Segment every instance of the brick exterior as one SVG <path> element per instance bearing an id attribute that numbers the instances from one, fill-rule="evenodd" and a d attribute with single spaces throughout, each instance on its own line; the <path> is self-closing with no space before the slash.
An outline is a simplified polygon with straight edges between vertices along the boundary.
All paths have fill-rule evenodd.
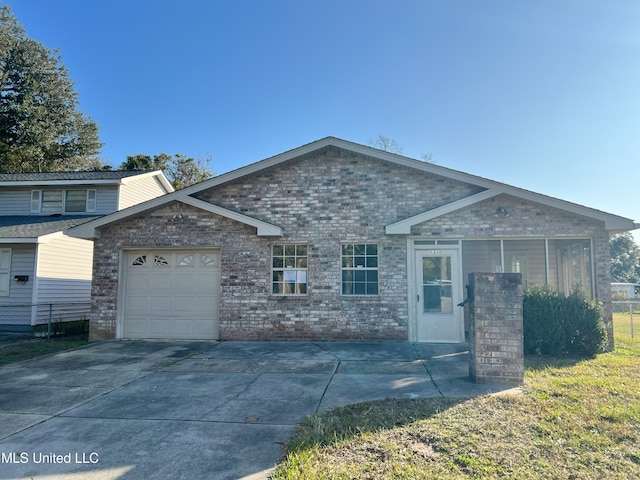
<path id="1" fill-rule="evenodd" d="M 229 340 L 250 339 L 380 341 L 408 341 L 410 315 L 407 296 L 407 235 L 385 235 L 386 225 L 483 191 L 480 187 L 333 147 L 328 147 L 195 194 L 197 198 L 284 228 L 284 237 L 257 237 L 255 228 L 178 202 L 174 202 L 132 218 L 102 227 L 95 243 L 91 338 L 114 338 L 116 334 L 119 260 L 122 249 L 140 247 L 220 247 L 221 254 L 220 338 Z M 608 239 L 602 223 L 512 197 L 500 196 L 418 225 L 413 229 L 411 238 L 500 238 L 576 236 L 593 238 L 597 268 L 608 270 Z M 379 247 L 379 296 L 357 297 L 342 296 L 340 246 L 344 242 L 378 243 Z M 308 295 L 300 297 L 282 297 L 271 295 L 271 248 L 274 243 L 307 243 L 309 248 L 308 269 Z M 600 299 L 607 296 L 603 275 L 597 275 L 597 291 Z M 506 217 L 495 218 L 496 205 L 502 205 L 510 214 Z"/>
<path id="2" fill-rule="evenodd" d="M 518 273 L 477 273 L 469 274 L 468 283 L 471 287 L 473 299 L 470 303 L 469 369 L 471 378 L 478 384 L 522 384 L 524 379 L 523 305 L 522 276 Z"/>

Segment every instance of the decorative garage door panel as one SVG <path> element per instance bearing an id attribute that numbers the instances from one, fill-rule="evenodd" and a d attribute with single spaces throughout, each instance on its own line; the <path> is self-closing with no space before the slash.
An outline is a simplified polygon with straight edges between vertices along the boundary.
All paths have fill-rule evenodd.
<path id="1" fill-rule="evenodd" d="M 123 338 L 218 339 L 218 327 L 220 276 L 220 251 L 212 250 L 184 251 L 168 251 L 158 250 L 146 252 L 138 251 L 125 253 L 127 262 L 124 297 L 124 319 Z"/>

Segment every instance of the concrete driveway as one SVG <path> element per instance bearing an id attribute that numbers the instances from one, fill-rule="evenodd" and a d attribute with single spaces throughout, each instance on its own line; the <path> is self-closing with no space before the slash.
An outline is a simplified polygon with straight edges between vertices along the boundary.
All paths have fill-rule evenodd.
<path id="1" fill-rule="evenodd" d="M 292 435 L 295 427 L 305 416 L 346 404 L 390 397 L 405 398 L 478 395 L 506 388 L 502 386 L 475 385 L 468 379 L 468 356 L 465 345 L 392 343 L 386 344 L 275 342 L 234 342 L 116 341 L 91 344 L 87 347 L 0 368 L 0 480 L 17 478 L 66 479 L 217 479 L 264 478 L 281 456 L 281 443 Z"/>

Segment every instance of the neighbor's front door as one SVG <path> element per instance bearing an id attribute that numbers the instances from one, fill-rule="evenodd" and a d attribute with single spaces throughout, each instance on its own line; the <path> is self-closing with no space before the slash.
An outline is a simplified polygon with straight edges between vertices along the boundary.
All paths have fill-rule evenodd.
<path id="1" fill-rule="evenodd" d="M 462 301 L 461 294 L 462 287 L 461 280 L 459 250 L 455 249 L 436 249 L 416 250 L 415 280 L 416 284 L 417 333 L 418 341 L 437 342 L 464 342 L 464 327 L 463 308 L 456 305 Z"/>

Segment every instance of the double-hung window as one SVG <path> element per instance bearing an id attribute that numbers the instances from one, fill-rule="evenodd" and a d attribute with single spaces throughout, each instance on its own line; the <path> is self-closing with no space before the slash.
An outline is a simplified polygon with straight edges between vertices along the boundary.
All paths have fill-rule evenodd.
<path id="1" fill-rule="evenodd" d="M 342 245 L 341 255 L 342 263 L 342 295 L 378 295 L 378 245 L 370 243 L 349 243 Z"/>
<path id="2" fill-rule="evenodd" d="M 33 190 L 31 193 L 31 213 L 55 214 L 58 213 L 75 213 L 96 212 L 96 189 L 87 190 L 83 189 L 81 190 Z"/>
<path id="3" fill-rule="evenodd" d="M 307 295 L 307 244 L 275 244 L 272 248 L 272 294 L 277 295 Z"/>

